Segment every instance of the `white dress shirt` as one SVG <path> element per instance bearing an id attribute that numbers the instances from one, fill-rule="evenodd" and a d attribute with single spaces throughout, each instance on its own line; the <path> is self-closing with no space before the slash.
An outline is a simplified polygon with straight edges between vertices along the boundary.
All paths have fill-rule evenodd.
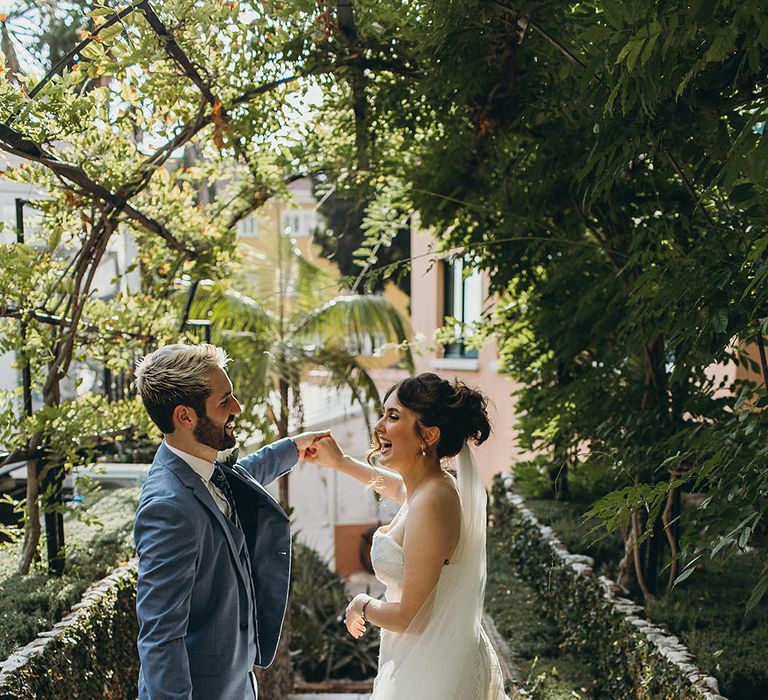
<path id="1" fill-rule="evenodd" d="M 220 510 L 227 518 L 231 518 L 230 505 L 226 498 L 212 482 L 211 479 L 214 469 L 214 463 L 196 456 L 180 450 L 165 442 L 168 449 L 186 462 L 190 467 L 201 479 L 212 496 L 214 501 Z"/>

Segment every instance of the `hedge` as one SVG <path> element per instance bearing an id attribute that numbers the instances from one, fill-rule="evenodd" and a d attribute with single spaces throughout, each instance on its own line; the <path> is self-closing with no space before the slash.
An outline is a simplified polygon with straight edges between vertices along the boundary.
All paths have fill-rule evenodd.
<path id="1" fill-rule="evenodd" d="M 49 576 L 39 564 L 27 575 L 17 574 L 18 546 L 7 544 L 0 546 L 0 661 L 31 641 L 40 633 L 50 629 L 80 601 L 88 588 L 108 575 L 118 566 L 134 556 L 132 526 L 139 493 L 137 487 L 104 492 L 81 513 L 68 509 L 65 515 L 65 530 L 67 546 L 66 566 L 62 577 Z"/>
<path id="2" fill-rule="evenodd" d="M 48 631 L 42 632 L 30 643 L 16 650 L 0 667 L 0 700 L 68 700 L 75 698 L 136 699 L 139 663 L 136 647 L 138 628 L 135 612 L 135 590 L 137 575 L 137 564 L 135 559 L 88 589 L 70 613 Z M 313 550 L 295 542 L 292 584 L 292 651 L 297 669 L 310 681 L 337 678 L 365 679 L 374 676 L 378 652 L 378 634 L 368 632 L 362 643 L 351 639 L 341 623 L 348 596 L 343 582 Z"/>
<path id="3" fill-rule="evenodd" d="M 648 700 L 723 700 L 715 679 L 702 673 L 696 666 L 688 649 L 664 629 L 650 623 L 638 614 L 642 608 L 619 594 L 617 587 L 609 579 L 594 575 L 589 557 L 570 554 L 553 534 L 551 528 L 541 525 L 524 504 L 523 499 L 509 491 L 512 485 L 509 477 L 497 476 L 493 488 L 491 515 L 494 527 L 502 532 L 519 576 L 536 590 L 549 614 L 566 632 L 566 645 L 592 665 L 601 693 L 614 698 Z"/>
<path id="4" fill-rule="evenodd" d="M 0 667 L 0 697 L 4 700 L 70 700 L 86 698 L 103 698 L 107 700 L 135 700 L 138 694 L 138 657 L 136 653 L 137 622 L 135 612 L 135 593 L 138 564 L 133 560 L 89 588 L 74 609 L 49 631 L 43 632 L 29 644 L 15 651 Z"/>

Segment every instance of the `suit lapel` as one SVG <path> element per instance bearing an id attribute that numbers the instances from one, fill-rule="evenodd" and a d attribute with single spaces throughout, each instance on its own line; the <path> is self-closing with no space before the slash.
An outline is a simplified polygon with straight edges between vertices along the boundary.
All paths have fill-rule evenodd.
<path id="1" fill-rule="evenodd" d="M 215 503 L 211 494 L 206 487 L 202 480 L 184 460 L 169 450 L 163 441 L 160 449 L 162 453 L 161 457 L 165 466 L 176 475 L 185 486 L 193 491 L 195 496 L 217 522 L 223 531 L 236 563 L 236 568 L 247 587 L 246 573 L 242 571 L 240 563 L 240 549 L 244 541 L 236 542 L 231 529 L 225 516 Z"/>

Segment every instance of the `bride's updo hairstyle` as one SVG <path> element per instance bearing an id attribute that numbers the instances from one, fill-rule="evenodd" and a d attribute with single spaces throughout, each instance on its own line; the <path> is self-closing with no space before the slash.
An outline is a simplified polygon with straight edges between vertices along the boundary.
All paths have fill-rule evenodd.
<path id="1" fill-rule="evenodd" d="M 460 381 L 450 382 L 433 373 L 423 373 L 403 380 L 389 389 L 385 396 L 384 401 L 394 392 L 400 404 L 414 412 L 418 418 L 417 427 L 439 427 L 440 437 L 436 446 L 438 458 L 451 457 L 459 453 L 465 440 L 480 445 L 490 436 L 491 428 L 487 413 L 488 400 L 483 394 Z M 378 452 L 379 446 L 377 443 L 374 451 Z"/>

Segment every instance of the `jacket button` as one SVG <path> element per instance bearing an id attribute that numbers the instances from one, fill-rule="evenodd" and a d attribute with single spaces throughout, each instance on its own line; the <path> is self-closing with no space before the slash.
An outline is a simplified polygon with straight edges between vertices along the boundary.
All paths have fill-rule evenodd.
<path id="1" fill-rule="evenodd" d="M 245 631 L 246 630 L 248 629 L 248 623 L 246 622 L 244 622 L 239 624 L 240 629 Z"/>

